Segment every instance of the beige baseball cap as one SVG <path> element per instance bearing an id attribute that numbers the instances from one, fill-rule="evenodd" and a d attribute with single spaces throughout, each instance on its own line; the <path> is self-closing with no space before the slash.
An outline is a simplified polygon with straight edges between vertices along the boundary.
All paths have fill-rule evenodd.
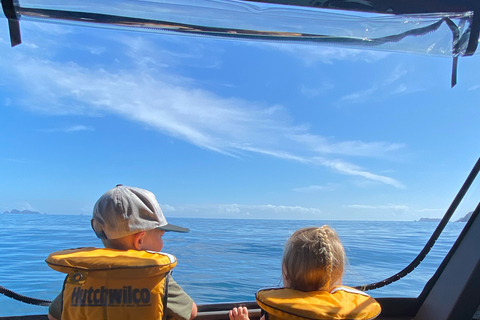
<path id="1" fill-rule="evenodd" d="M 94 230 L 98 238 L 105 239 L 115 239 L 139 232 L 157 228 L 166 231 L 185 232 L 189 232 L 189 229 L 169 224 L 163 214 L 154 194 L 147 190 L 133 187 L 124 186 L 120 184 L 108 191 L 99 198 L 94 207 L 91 223 L 93 228 L 94 222 L 96 226 Z"/>

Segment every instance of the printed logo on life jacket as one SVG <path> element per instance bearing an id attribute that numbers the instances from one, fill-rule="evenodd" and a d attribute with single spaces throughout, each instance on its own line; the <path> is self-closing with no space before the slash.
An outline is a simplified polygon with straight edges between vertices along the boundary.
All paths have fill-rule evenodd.
<path id="1" fill-rule="evenodd" d="M 83 289 L 79 287 L 74 287 L 71 299 L 71 306 L 144 306 L 148 306 L 150 303 L 150 290 L 147 288 L 132 288 L 132 286 L 125 286 L 119 289 L 110 289 L 103 286 L 100 288 L 95 288 L 91 287 L 88 289 Z"/>

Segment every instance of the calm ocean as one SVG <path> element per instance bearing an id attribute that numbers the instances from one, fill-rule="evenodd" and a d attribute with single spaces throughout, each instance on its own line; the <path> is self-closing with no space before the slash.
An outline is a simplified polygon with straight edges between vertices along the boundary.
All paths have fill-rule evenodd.
<path id="1" fill-rule="evenodd" d="M 169 222 L 190 228 L 191 232 L 187 234 L 166 233 L 163 251 L 174 254 L 179 262 L 173 273 L 175 280 L 190 294 L 197 304 L 240 301 L 253 301 L 255 292 L 262 287 L 277 286 L 280 282 L 280 264 L 284 243 L 294 230 L 302 227 L 328 224 L 336 229 L 346 249 L 349 262 L 343 284 L 354 286 L 373 283 L 391 276 L 409 264 L 423 247 L 438 223 L 433 222 L 308 221 L 266 220 L 237 220 L 169 218 Z M 0 285 L 26 296 L 48 300 L 52 300 L 61 288 L 64 275 L 50 269 L 44 261 L 49 253 L 68 248 L 87 246 L 101 247 L 101 243 L 94 235 L 90 228 L 90 217 L 79 215 L 56 215 L 0 214 L 0 253 L 2 260 L 0 267 Z M 442 260 L 465 224 L 461 223 L 450 223 L 430 253 L 420 266 L 404 278 L 388 286 L 367 292 L 375 297 L 416 297 Z M 23 304 L 0 294 L 0 316 L 27 314 L 45 314 L 48 308 Z"/>

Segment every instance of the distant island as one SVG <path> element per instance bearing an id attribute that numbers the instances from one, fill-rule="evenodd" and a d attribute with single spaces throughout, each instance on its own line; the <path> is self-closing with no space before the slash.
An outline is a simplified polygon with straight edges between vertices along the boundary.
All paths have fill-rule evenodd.
<path id="1" fill-rule="evenodd" d="M 442 220 L 439 218 L 421 218 L 418 220 L 416 221 L 423 222 L 439 222 Z"/>
<path id="2" fill-rule="evenodd" d="M 22 211 L 15 209 L 14 209 L 9 212 L 10 211 L 5 211 L 4 214 L 40 214 L 40 212 L 33 211 L 27 210 L 22 210 Z"/>
<path id="3" fill-rule="evenodd" d="M 470 212 L 462 218 L 456 221 L 457 222 L 467 222 L 470 218 L 473 213 L 473 212 L 474 211 Z"/>
<path id="4" fill-rule="evenodd" d="M 441 220 L 441 218 L 421 218 L 418 220 L 415 221 L 424 222 L 440 222 Z M 467 222 L 470 218 L 473 213 L 473 212 L 474 211 L 470 212 L 463 217 L 455 221 L 456 222 Z"/>

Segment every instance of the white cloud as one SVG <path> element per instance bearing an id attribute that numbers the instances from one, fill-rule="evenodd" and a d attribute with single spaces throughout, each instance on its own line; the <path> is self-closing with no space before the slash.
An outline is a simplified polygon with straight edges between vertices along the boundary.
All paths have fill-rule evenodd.
<path id="1" fill-rule="evenodd" d="M 334 85 L 332 83 L 325 81 L 324 81 L 318 85 L 314 86 L 311 84 L 302 84 L 300 87 L 300 93 L 308 97 L 315 97 L 334 89 Z"/>
<path id="2" fill-rule="evenodd" d="M 369 99 L 371 99 L 374 94 L 381 97 L 383 95 L 378 92 L 386 92 L 391 95 L 403 94 L 404 93 L 413 92 L 423 90 L 412 86 L 413 85 L 407 86 L 406 82 L 397 83 L 409 73 L 409 72 L 400 65 L 398 65 L 392 70 L 390 74 L 386 76 L 386 80 L 380 83 L 374 84 L 369 88 L 361 90 L 345 95 L 338 100 L 341 102 L 346 102 L 355 103 L 367 101 Z"/>
<path id="3" fill-rule="evenodd" d="M 368 89 L 363 90 L 352 93 L 344 96 L 340 98 L 340 101 L 353 102 L 359 102 L 367 100 L 367 99 L 379 89 L 376 85 Z"/>
<path id="4" fill-rule="evenodd" d="M 320 163 L 333 169 L 343 174 L 355 176 L 359 176 L 367 179 L 373 181 L 379 182 L 384 184 L 391 185 L 398 188 L 405 188 L 405 186 L 400 182 L 394 179 L 389 177 L 371 173 L 353 164 L 348 163 L 341 160 L 331 160 L 319 159 Z"/>
<path id="5" fill-rule="evenodd" d="M 168 204 L 162 204 L 161 207 L 163 212 L 174 212 L 178 210 L 175 207 Z"/>
<path id="6" fill-rule="evenodd" d="M 307 146 L 311 149 L 316 151 L 320 154 L 336 154 L 356 156 L 381 157 L 386 155 L 391 152 L 399 150 L 406 147 L 406 145 L 402 143 L 374 142 L 352 141 L 343 141 L 337 142 L 332 138 L 327 138 L 307 133 L 303 134 L 291 135 L 291 139 Z"/>
<path id="7" fill-rule="evenodd" d="M 67 132 L 86 131 L 93 131 L 93 128 L 88 126 L 79 125 L 75 125 L 77 126 L 74 126 L 67 128 L 66 129 Z"/>
<path id="8" fill-rule="evenodd" d="M 40 23 L 36 22 L 22 23 L 22 32 L 27 32 L 29 36 L 31 33 L 32 35 L 36 34 L 43 35 L 47 34 L 49 36 L 58 36 L 70 34 L 74 33 L 74 27 L 63 24 L 52 23 L 47 20 L 44 22 Z"/>
<path id="9" fill-rule="evenodd" d="M 388 85 L 393 83 L 400 79 L 402 77 L 407 74 L 407 71 L 400 66 L 396 66 L 384 83 L 384 85 Z"/>
<path id="10" fill-rule="evenodd" d="M 446 209 L 444 208 L 423 208 L 421 209 L 416 209 L 413 211 L 420 212 L 445 212 Z"/>
<path id="11" fill-rule="evenodd" d="M 392 94 L 401 94 L 407 92 L 408 89 L 406 85 L 405 84 L 401 84 L 397 86 L 398 87 L 393 88 Z"/>
<path id="12" fill-rule="evenodd" d="M 194 204 L 187 204 L 185 205 L 177 205 L 172 216 L 185 217 L 192 217 L 199 216 L 211 218 L 230 218 L 239 219 L 246 218 L 253 219 L 257 218 L 268 219 L 321 219 L 327 217 L 320 209 L 316 208 L 297 206 L 274 205 L 270 204 L 258 205 L 236 204 Z M 163 204 L 161 209 L 166 212 L 170 212 Z"/>
<path id="13" fill-rule="evenodd" d="M 375 216 L 382 220 L 386 218 L 389 214 L 392 217 L 400 218 L 403 220 L 417 220 L 421 218 L 438 218 L 443 216 L 445 209 L 425 208 L 417 208 L 404 204 L 399 204 L 389 203 L 387 204 L 358 204 L 344 205 L 343 207 L 347 208 L 354 209 L 356 215 Z"/>
<path id="14" fill-rule="evenodd" d="M 292 191 L 297 192 L 306 192 L 304 193 L 310 192 L 323 191 L 336 189 L 334 184 L 328 184 L 326 185 L 312 185 L 305 187 L 303 187 L 293 188 Z"/>
<path id="15" fill-rule="evenodd" d="M 355 204 L 351 205 L 345 205 L 345 207 L 359 209 L 365 209 L 382 210 L 386 209 L 401 210 L 409 210 L 409 207 L 405 205 L 394 204 L 378 205 L 368 205 Z"/>
<path id="16" fill-rule="evenodd" d="M 8 158 L 3 158 L 2 160 L 10 162 L 21 163 L 29 163 L 30 161 L 24 159 Z"/>
<path id="17" fill-rule="evenodd" d="M 330 64 L 336 61 L 363 61 L 370 63 L 383 59 L 390 54 L 384 51 L 364 50 L 340 47 L 324 46 L 317 44 L 295 44 L 295 45 L 277 42 L 272 43 L 261 43 L 260 45 L 279 50 L 290 54 L 303 60 L 306 65 L 310 65 L 318 63 L 325 63 Z"/>
<path id="18" fill-rule="evenodd" d="M 480 89 L 480 84 L 477 84 L 472 86 L 467 90 L 471 91 L 474 91 Z"/>
<path id="19" fill-rule="evenodd" d="M 135 65 L 134 69 L 119 69 L 115 71 L 91 67 L 87 68 L 71 62 L 62 63 L 34 57 L 16 56 L 20 63 L 2 67 L 18 78 L 23 91 L 22 100 L 23 105 L 37 112 L 54 115 L 73 115 L 96 116 L 104 114 L 114 114 L 130 120 L 145 124 L 163 133 L 186 141 L 199 147 L 234 156 L 238 156 L 246 152 L 257 153 L 298 162 L 328 167 L 340 173 L 364 178 L 401 188 L 402 184 L 392 178 L 376 174 L 345 161 L 324 159 L 333 154 L 346 156 L 383 157 L 405 147 L 400 143 L 351 141 L 339 141 L 310 133 L 308 125 L 294 125 L 287 111 L 280 105 L 268 105 L 240 99 L 222 97 L 206 90 L 199 89 L 194 85 L 194 81 L 185 80 L 148 61 L 148 55 L 143 62 Z M 94 130 L 84 125 L 60 129 L 67 132 Z M 144 47 L 143 42 L 136 46 Z"/>
<path id="20" fill-rule="evenodd" d="M 46 129 L 42 131 L 49 132 L 64 132 L 68 133 L 72 132 L 89 131 L 94 131 L 94 129 L 93 128 L 89 126 L 79 125 L 73 125 L 73 126 L 58 128 Z"/>

